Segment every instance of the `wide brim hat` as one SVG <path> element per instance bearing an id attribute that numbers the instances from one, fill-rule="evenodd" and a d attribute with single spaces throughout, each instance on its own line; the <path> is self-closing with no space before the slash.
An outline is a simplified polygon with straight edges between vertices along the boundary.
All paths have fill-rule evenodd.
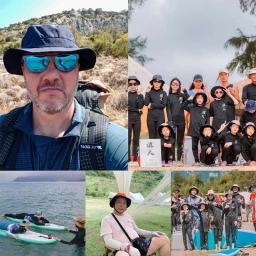
<path id="1" fill-rule="evenodd" d="M 215 131 L 214 127 L 209 124 L 204 124 L 206 125 L 201 126 L 199 131 L 202 137 L 203 135 L 203 130 L 206 128 L 211 128 L 213 133 L 215 132 Z"/>
<path id="2" fill-rule="evenodd" d="M 206 104 L 207 100 L 208 100 L 207 95 L 203 92 L 199 92 L 195 94 L 193 100 L 193 104 L 196 105 L 197 103 L 196 102 L 196 98 L 200 95 L 202 95 L 203 99 L 203 105 Z"/>
<path id="3" fill-rule="evenodd" d="M 215 195 L 215 192 L 211 189 L 207 191 L 207 195 Z"/>
<path id="4" fill-rule="evenodd" d="M 194 189 L 198 190 L 197 191 L 197 195 L 199 193 L 199 189 L 195 186 L 193 186 L 189 188 L 189 194 L 191 194 L 191 191 Z"/>
<path id="5" fill-rule="evenodd" d="M 242 130 L 243 134 L 246 134 L 246 129 L 250 126 L 254 127 L 256 133 L 256 125 L 252 122 L 247 122 L 243 128 Z"/>
<path id="6" fill-rule="evenodd" d="M 128 84 L 129 82 L 129 81 L 134 80 L 136 81 L 137 85 L 140 85 L 140 82 L 136 76 L 132 75 L 133 76 L 128 76 Z"/>
<path id="7" fill-rule="evenodd" d="M 208 204 L 204 201 L 203 200 L 200 204 L 199 202 L 198 208 L 201 208 L 201 205 L 205 205 L 205 208 L 208 208 Z"/>
<path id="8" fill-rule="evenodd" d="M 180 192 L 180 189 L 178 188 L 173 188 L 172 191 L 172 193 L 177 191 Z"/>
<path id="9" fill-rule="evenodd" d="M 233 188 L 236 187 L 238 188 L 238 191 L 240 191 L 240 188 L 238 184 L 233 184 L 231 188 L 231 192 Z"/>
<path id="10" fill-rule="evenodd" d="M 118 197 L 119 198 L 125 198 L 127 202 L 127 209 L 131 204 L 131 199 L 128 197 L 127 196 L 125 193 L 120 192 L 118 193 L 112 198 L 111 199 L 109 204 L 111 208 L 114 208 L 115 203 Z"/>
<path id="11" fill-rule="evenodd" d="M 190 206 L 187 202 L 183 202 L 181 205 L 181 210 L 183 210 L 184 205 L 187 205 L 189 210 L 190 208 L 191 210 L 191 204 Z"/>
<path id="12" fill-rule="evenodd" d="M 226 92 L 224 88 L 221 86 L 214 86 L 211 90 L 211 92 L 210 93 L 213 98 L 216 98 L 215 92 L 217 91 L 215 90 L 221 89 L 223 92 L 222 97 L 223 99 L 226 95 Z"/>
<path id="13" fill-rule="evenodd" d="M 163 137 L 162 133 L 162 129 L 165 127 L 169 128 L 170 132 L 170 137 L 174 135 L 175 133 L 173 127 L 167 123 L 165 123 L 161 124 L 158 128 L 158 132 L 160 137 Z"/>
<path id="14" fill-rule="evenodd" d="M 155 75 L 154 75 L 150 81 L 150 84 L 153 85 L 153 81 L 157 80 L 160 81 L 161 81 L 162 85 L 166 82 L 163 80 L 161 75 L 157 74 Z"/>
<path id="15" fill-rule="evenodd" d="M 229 123 L 227 126 L 227 129 L 230 131 L 232 125 L 235 124 L 239 126 L 239 132 L 243 131 L 242 130 L 240 123 L 238 120 L 233 120 L 230 122 Z"/>
<path id="16" fill-rule="evenodd" d="M 5 51 L 3 57 L 3 61 L 6 69 L 10 74 L 23 75 L 21 67 L 22 61 L 22 57 L 26 54 L 34 54 L 56 52 L 66 54 L 78 54 L 79 56 L 80 71 L 85 70 L 92 69 L 96 62 L 96 53 L 90 48 L 79 48 L 76 43 L 73 35 L 70 31 L 67 26 L 61 25 L 33 25 L 29 26 L 22 40 L 21 44 L 21 48 L 11 48 Z"/>
<path id="17" fill-rule="evenodd" d="M 229 196 L 227 195 L 232 195 L 233 197 L 233 192 L 232 191 L 228 191 L 227 193 L 226 191 L 225 197 Z"/>
<path id="18" fill-rule="evenodd" d="M 74 217 L 74 221 L 77 226 L 81 228 L 84 228 L 85 226 L 85 217 L 83 216 L 76 216 L 78 217 Z"/>

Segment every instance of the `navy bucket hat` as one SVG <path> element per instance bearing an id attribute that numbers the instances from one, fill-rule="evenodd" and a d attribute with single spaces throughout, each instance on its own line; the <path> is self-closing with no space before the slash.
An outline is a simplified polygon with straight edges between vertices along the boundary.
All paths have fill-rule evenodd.
<path id="1" fill-rule="evenodd" d="M 11 74 L 22 75 L 21 63 L 23 55 L 27 53 L 35 54 L 40 53 L 54 52 L 69 53 L 74 53 L 79 55 L 80 71 L 89 69 L 93 68 L 96 62 L 96 53 L 92 49 L 88 48 L 79 48 L 76 43 L 73 35 L 67 26 L 61 25 L 44 24 L 42 25 L 35 25 L 29 26 L 21 42 L 21 48 L 11 48 L 7 50 L 4 54 L 3 59 L 6 70 Z"/>

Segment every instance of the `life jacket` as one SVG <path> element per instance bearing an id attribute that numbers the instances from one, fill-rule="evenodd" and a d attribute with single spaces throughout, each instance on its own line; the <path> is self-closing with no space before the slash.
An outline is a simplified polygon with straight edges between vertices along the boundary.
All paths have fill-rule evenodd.
<path id="1" fill-rule="evenodd" d="M 79 147 L 80 165 L 80 170 L 104 170 L 105 166 L 104 153 L 106 141 L 107 131 L 109 121 L 108 117 L 104 115 L 89 109 L 86 109 L 85 114 L 85 118 L 86 122 L 82 124 L 82 130 L 80 143 Z M 22 134 L 13 126 L 19 117 L 26 105 L 25 106 L 16 108 L 12 110 L 4 116 L 0 126 L 0 170 L 14 170 L 16 162 L 16 156 L 18 151 L 19 145 L 19 138 Z M 69 169 L 69 165 L 70 157 L 67 156 L 65 160 L 62 169 L 65 170 Z M 74 148 L 76 144 L 75 142 Z"/>

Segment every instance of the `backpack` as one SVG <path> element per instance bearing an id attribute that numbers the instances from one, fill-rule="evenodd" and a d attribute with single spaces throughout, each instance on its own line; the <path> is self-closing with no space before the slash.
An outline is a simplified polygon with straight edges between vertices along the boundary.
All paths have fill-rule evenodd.
<path id="1" fill-rule="evenodd" d="M 86 110 L 85 117 L 86 122 L 82 124 L 81 140 L 79 146 L 80 166 L 80 170 L 104 170 L 105 168 L 104 151 L 106 142 L 107 130 L 109 121 L 108 117 L 103 114 L 100 109 L 97 102 L 98 98 L 94 90 L 82 88 L 82 89 L 78 90 L 76 98 L 81 105 L 85 105 Z M 16 156 L 19 144 L 19 138 L 21 134 L 18 130 L 14 128 L 14 124 L 18 119 L 23 110 L 27 105 L 12 110 L 4 116 L 0 126 L 0 170 L 15 170 Z M 65 158 L 64 161 L 63 170 L 69 169 L 70 156 Z M 78 141 L 74 141 L 74 146 L 70 152 L 71 156 Z"/>

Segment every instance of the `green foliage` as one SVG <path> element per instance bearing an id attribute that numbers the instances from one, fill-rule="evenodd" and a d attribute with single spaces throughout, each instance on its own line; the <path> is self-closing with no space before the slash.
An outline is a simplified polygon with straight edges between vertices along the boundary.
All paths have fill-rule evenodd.
<path id="1" fill-rule="evenodd" d="M 248 12 L 252 15 L 255 15 L 256 13 L 256 1 L 254 0 L 239 0 L 240 2 L 240 6 L 243 12 Z"/>
<path id="2" fill-rule="evenodd" d="M 239 185 L 243 191 L 247 191 L 252 182 L 256 180 L 256 172 L 240 172 L 234 171 L 232 172 L 223 172 L 220 177 L 211 177 L 207 180 L 202 179 L 202 173 L 198 172 L 187 175 L 186 176 L 176 172 L 172 176 L 172 180 L 171 184 L 172 188 L 179 188 L 182 195 L 188 195 L 188 191 L 191 186 L 198 186 L 201 195 L 205 195 L 209 189 L 213 189 L 215 192 L 222 193 L 228 191 L 231 187 L 235 183 Z"/>
<path id="3" fill-rule="evenodd" d="M 117 41 L 113 44 L 112 49 L 112 55 L 115 57 L 127 57 L 128 55 L 128 33 L 126 33 L 122 35 L 116 40 Z"/>

